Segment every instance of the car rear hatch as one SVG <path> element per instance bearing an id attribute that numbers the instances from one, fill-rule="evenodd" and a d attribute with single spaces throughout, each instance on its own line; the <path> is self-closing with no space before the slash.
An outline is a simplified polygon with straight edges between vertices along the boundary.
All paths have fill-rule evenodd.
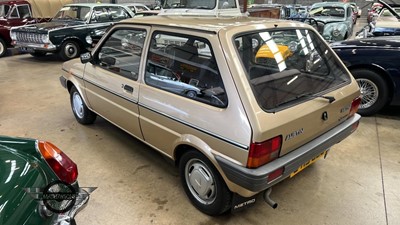
<path id="1" fill-rule="evenodd" d="M 254 99 L 252 109 L 248 113 L 253 129 L 253 143 L 251 143 L 250 150 L 256 145 L 271 145 L 276 147 L 275 152 L 269 161 L 287 154 L 328 131 L 349 118 L 357 110 L 358 104 L 359 90 L 357 84 L 327 44 L 312 30 L 301 28 L 282 28 L 284 29 L 263 30 L 245 34 L 234 38 L 251 90 L 250 99 Z"/>

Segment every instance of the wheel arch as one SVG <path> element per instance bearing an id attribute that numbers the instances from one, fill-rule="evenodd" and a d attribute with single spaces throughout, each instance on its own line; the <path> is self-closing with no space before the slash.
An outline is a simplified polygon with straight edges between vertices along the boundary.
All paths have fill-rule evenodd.
<path id="1" fill-rule="evenodd" d="M 357 69 L 365 69 L 370 70 L 380 75 L 384 80 L 389 90 L 389 102 L 390 102 L 393 96 L 395 89 L 396 88 L 394 83 L 390 76 L 384 68 L 378 65 L 372 64 L 368 64 L 370 65 L 361 65 L 349 66 L 348 68 L 350 72 Z"/>
<path id="2" fill-rule="evenodd" d="M 77 43 L 81 49 L 81 51 L 85 50 L 86 48 L 84 42 L 85 41 L 82 41 L 79 37 L 75 36 L 67 36 L 69 37 L 65 37 L 60 43 L 59 47 L 60 47 L 67 41 L 73 41 Z"/>
<path id="3" fill-rule="evenodd" d="M 66 87 L 69 94 L 71 94 L 71 91 L 72 87 L 75 87 L 79 93 L 81 95 L 82 99 L 86 105 L 91 111 L 92 109 L 86 98 L 86 95 L 84 95 L 83 91 L 80 87 L 79 85 L 75 85 L 71 80 L 67 80 L 67 84 Z"/>
<path id="4" fill-rule="evenodd" d="M 211 151 L 212 151 L 210 146 L 205 142 L 199 138 L 195 136 L 188 134 L 184 134 L 186 135 L 183 135 L 175 143 L 176 147 L 174 148 L 173 157 L 175 165 L 176 166 L 178 166 L 181 158 L 184 154 L 186 152 L 192 150 L 197 151 L 201 153 L 208 158 L 211 163 L 219 170 L 218 167 L 215 162 L 215 159 Z"/>

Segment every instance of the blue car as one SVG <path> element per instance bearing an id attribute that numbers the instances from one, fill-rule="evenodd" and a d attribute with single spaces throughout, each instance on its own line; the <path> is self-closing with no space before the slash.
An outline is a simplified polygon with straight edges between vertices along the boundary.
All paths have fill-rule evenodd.
<path id="1" fill-rule="evenodd" d="M 375 37 L 351 40 L 334 43 L 331 46 L 356 79 L 360 87 L 362 100 L 358 111 L 361 115 L 366 116 L 372 115 L 378 112 L 387 105 L 400 105 L 400 65 L 398 61 L 400 57 L 400 36 L 392 36 L 390 37 Z"/>

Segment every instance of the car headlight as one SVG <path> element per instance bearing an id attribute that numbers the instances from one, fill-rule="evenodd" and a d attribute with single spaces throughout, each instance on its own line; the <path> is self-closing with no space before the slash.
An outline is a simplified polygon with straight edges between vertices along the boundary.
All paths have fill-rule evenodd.
<path id="1" fill-rule="evenodd" d="M 49 43 L 50 42 L 49 37 L 49 35 L 47 34 L 41 34 L 40 37 L 41 42 L 44 43 Z"/>
<path id="2" fill-rule="evenodd" d="M 338 37 L 340 34 L 340 30 L 339 30 L 336 28 L 335 27 L 332 31 L 332 35 L 335 37 Z"/>
<path id="3" fill-rule="evenodd" d="M 93 40 L 89 34 L 88 37 L 87 35 L 85 39 L 88 44 L 92 44 L 93 42 Z"/>
<path id="4" fill-rule="evenodd" d="M 11 30 L 10 33 L 10 35 L 11 39 L 15 41 L 16 39 L 16 33 Z"/>

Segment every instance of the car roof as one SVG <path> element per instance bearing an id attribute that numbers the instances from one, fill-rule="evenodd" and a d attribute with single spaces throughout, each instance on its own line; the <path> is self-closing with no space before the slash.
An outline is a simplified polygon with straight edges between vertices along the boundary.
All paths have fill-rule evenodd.
<path id="1" fill-rule="evenodd" d="M 70 4 L 66 4 L 64 7 L 71 6 L 75 6 L 88 7 L 103 6 L 121 6 L 120 4 L 102 3 L 74 3 Z"/>
<path id="2" fill-rule="evenodd" d="M 120 23 L 151 25 L 174 27 L 180 28 L 200 30 L 212 32 L 216 33 L 222 29 L 228 30 L 234 28 L 241 27 L 244 29 L 254 29 L 254 27 L 260 28 L 289 27 L 304 27 L 309 26 L 303 23 L 295 21 L 283 20 L 267 18 L 253 17 L 245 17 L 247 16 L 239 17 L 203 17 L 160 15 L 155 16 L 135 18 L 123 20 Z"/>
<path id="3" fill-rule="evenodd" d="M 312 6 L 312 8 L 319 7 L 329 6 L 344 7 L 349 7 L 350 5 L 349 3 L 335 2 L 321 2 L 319 3 L 314 3 Z"/>

